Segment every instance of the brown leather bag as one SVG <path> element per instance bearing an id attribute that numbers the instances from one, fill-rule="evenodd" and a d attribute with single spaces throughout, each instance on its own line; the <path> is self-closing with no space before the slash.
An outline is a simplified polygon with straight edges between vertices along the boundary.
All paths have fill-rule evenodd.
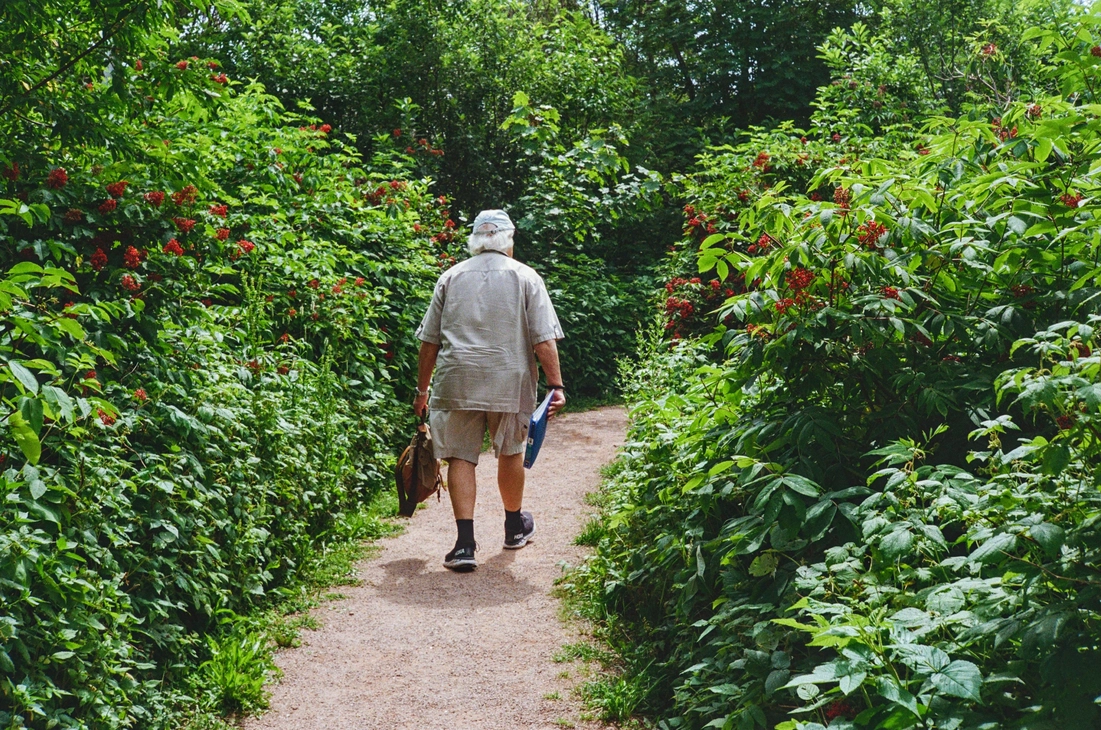
<path id="1" fill-rule="evenodd" d="M 406 517 L 412 517 L 418 503 L 425 501 L 435 493 L 439 499 L 439 491 L 443 486 L 439 460 L 435 459 L 430 430 L 428 424 L 422 419 L 410 444 L 399 457 L 395 470 L 396 483 L 399 501 L 399 514 Z"/>

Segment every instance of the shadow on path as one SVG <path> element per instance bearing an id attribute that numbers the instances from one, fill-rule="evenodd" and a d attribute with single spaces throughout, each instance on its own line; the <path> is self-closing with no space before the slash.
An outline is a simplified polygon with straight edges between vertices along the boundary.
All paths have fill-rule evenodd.
<path id="1" fill-rule="evenodd" d="M 503 550 L 485 560 L 480 560 L 478 569 L 469 573 L 455 573 L 442 567 L 442 555 L 438 564 L 432 566 L 426 559 L 406 558 L 380 564 L 385 573 L 385 579 L 374 586 L 374 590 L 380 598 L 390 603 L 451 610 L 457 606 L 468 608 L 484 608 L 522 602 L 539 591 L 537 587 L 512 573 L 511 566 L 516 557 L 516 551 Z M 524 550 L 538 549 L 534 542 Z"/>

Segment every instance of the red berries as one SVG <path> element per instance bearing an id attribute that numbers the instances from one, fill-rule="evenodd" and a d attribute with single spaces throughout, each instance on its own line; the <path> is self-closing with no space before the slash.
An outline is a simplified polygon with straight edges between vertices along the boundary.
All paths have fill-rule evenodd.
<path id="1" fill-rule="evenodd" d="M 180 70 L 186 70 L 189 66 L 189 62 L 186 60 L 182 60 L 176 63 L 176 68 Z"/>
<path id="2" fill-rule="evenodd" d="M 1101 46 L 1093 46 L 1090 50 L 1091 55 L 1095 57 L 1101 57 Z"/>
<path id="3" fill-rule="evenodd" d="M 980 55 L 987 58 L 994 56 L 997 52 L 998 49 L 996 44 L 991 42 L 986 44 L 982 47 L 980 51 Z"/>
<path id="4" fill-rule="evenodd" d="M 165 199 L 165 193 L 162 191 L 152 191 L 144 194 L 145 201 L 155 207 L 160 207 Z"/>
<path id="5" fill-rule="evenodd" d="M 1056 418 L 1056 422 L 1060 430 L 1070 430 L 1074 425 L 1076 420 L 1073 415 L 1066 414 Z"/>
<path id="6" fill-rule="evenodd" d="M 125 180 L 121 180 L 116 182 L 106 185 L 107 192 L 114 198 L 122 198 L 129 183 Z"/>
<path id="7" fill-rule="evenodd" d="M 149 399 L 146 392 L 143 388 L 136 388 L 133 394 L 134 398 L 140 402 L 145 402 Z"/>
<path id="8" fill-rule="evenodd" d="M 90 258 L 90 264 L 94 270 L 99 271 L 107 264 L 107 253 L 101 248 L 97 248 Z"/>
<path id="9" fill-rule="evenodd" d="M 209 212 L 213 215 L 225 218 L 228 212 L 228 206 L 223 204 L 212 204 L 209 209 Z"/>
<path id="10" fill-rule="evenodd" d="M 108 413 L 102 409 L 97 409 L 97 414 L 102 424 L 106 426 L 111 426 L 116 422 L 116 418 Z"/>
<path id="11" fill-rule="evenodd" d="M 816 277 L 815 273 L 804 268 L 797 268 L 790 271 L 785 274 L 785 280 L 789 288 L 797 292 L 801 292 L 810 286 Z"/>
<path id="12" fill-rule="evenodd" d="M 763 172 L 767 172 L 771 169 L 769 153 L 762 151 L 757 155 L 752 164 L 752 166 L 758 168 Z"/>
<path id="13" fill-rule="evenodd" d="M 319 288 L 320 284 L 319 279 L 315 278 L 309 281 L 307 285 L 310 288 L 315 290 Z"/>
<path id="14" fill-rule="evenodd" d="M 1040 104 L 1033 103 L 1026 108 L 1026 113 L 1030 118 L 1037 119 L 1042 116 L 1042 108 Z"/>
<path id="15" fill-rule="evenodd" d="M 774 305 L 776 311 L 781 314 L 785 314 L 791 309 L 795 307 L 795 300 L 791 298 L 781 298 Z"/>
<path id="16" fill-rule="evenodd" d="M 231 231 L 227 228 L 220 228 L 215 231 L 215 236 L 218 240 L 223 241 L 227 241 Z"/>
<path id="17" fill-rule="evenodd" d="M 354 285 L 358 287 L 363 286 L 366 282 L 365 278 L 363 277 L 357 277 L 354 282 Z"/>
<path id="18" fill-rule="evenodd" d="M 67 171 L 63 168 L 59 167 L 50 171 L 47 177 L 47 186 L 53 189 L 59 189 L 64 187 L 68 182 L 68 176 Z"/>
<path id="19" fill-rule="evenodd" d="M 193 204 L 197 197 L 197 188 L 193 185 L 189 184 L 180 190 L 171 195 L 172 201 L 178 206 L 183 206 Z"/>
<path id="20" fill-rule="evenodd" d="M 228 79 L 225 73 L 220 73 L 211 75 L 210 79 L 215 83 L 222 84 L 228 83 Z"/>
<path id="21" fill-rule="evenodd" d="M 322 133 L 326 134 L 331 133 L 332 129 L 331 125 L 327 124 L 322 124 L 319 129 Z"/>
<path id="22" fill-rule="evenodd" d="M 172 238 L 166 243 L 162 249 L 164 253 L 176 256 L 181 256 L 185 253 L 176 238 Z"/>
<path id="23" fill-rule="evenodd" d="M 868 220 L 857 228 L 857 237 L 861 245 L 867 248 L 874 250 L 877 248 L 880 240 L 887 232 L 886 226 L 873 220 Z"/>
<path id="24" fill-rule="evenodd" d="M 190 233 L 194 228 L 196 221 L 188 218 L 177 217 L 172 219 L 173 221 L 179 231 L 185 234 Z"/>
<path id="25" fill-rule="evenodd" d="M 897 288 L 890 286 L 882 286 L 881 291 L 883 298 L 901 301 L 901 297 Z"/>
<path id="26" fill-rule="evenodd" d="M 1084 198 L 1079 194 L 1073 194 L 1068 192 L 1060 196 L 1059 200 L 1068 208 L 1078 208 Z"/>
<path id="27" fill-rule="evenodd" d="M 110 198 L 103 201 L 98 207 L 99 213 L 106 215 L 116 210 L 118 203 L 114 198 Z"/>
<path id="28" fill-rule="evenodd" d="M 133 292 L 139 291 L 141 287 L 139 282 L 130 274 L 124 274 L 121 280 L 121 285 L 127 290 Z"/>
<path id="29" fill-rule="evenodd" d="M 133 246 L 129 246 L 124 253 L 123 260 L 123 264 L 126 268 L 135 269 L 140 266 L 145 257 L 145 252 L 140 250 Z"/>
<path id="30" fill-rule="evenodd" d="M 752 255 L 758 253 L 764 254 L 770 249 L 775 242 L 767 233 L 763 233 L 758 239 L 756 243 L 751 245 L 747 248 L 747 252 Z"/>
<path id="31" fill-rule="evenodd" d="M 834 191 L 833 198 L 835 203 L 841 206 L 846 207 L 850 204 L 851 198 L 850 192 L 846 188 L 838 186 Z"/>
<path id="32" fill-rule="evenodd" d="M 84 220 L 84 214 L 81 210 L 73 208 L 68 210 L 63 217 L 67 222 L 74 223 L 78 223 Z"/>
<path id="33" fill-rule="evenodd" d="M 296 309 L 292 307 L 293 308 L 289 308 L 287 312 L 287 316 L 290 318 L 297 316 L 297 311 Z"/>
<path id="34" fill-rule="evenodd" d="M 13 182 L 17 180 L 19 176 L 20 168 L 18 162 L 13 162 L 9 165 L 5 165 L 0 171 L 0 174 L 3 178 Z"/>

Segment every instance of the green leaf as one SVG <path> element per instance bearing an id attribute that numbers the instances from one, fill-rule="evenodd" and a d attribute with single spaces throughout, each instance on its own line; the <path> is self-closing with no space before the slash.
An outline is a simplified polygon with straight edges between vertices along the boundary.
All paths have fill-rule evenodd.
<path id="1" fill-rule="evenodd" d="M 892 561 L 905 554 L 910 550 L 913 542 L 913 534 L 907 529 L 897 529 L 883 538 L 880 543 L 880 549 L 885 559 Z"/>
<path id="2" fill-rule="evenodd" d="M 14 439 L 29 462 L 33 465 L 38 463 L 41 455 L 41 446 L 38 436 L 27 422 L 21 413 L 15 412 L 10 415 L 8 421 Z"/>
<path id="3" fill-rule="evenodd" d="M 981 702 L 981 695 L 982 675 L 978 667 L 971 662 L 963 660 L 955 660 L 946 667 L 934 674 L 930 678 L 931 683 L 944 694 L 952 696 Z"/>
<path id="4" fill-rule="evenodd" d="M 752 562 L 749 569 L 750 574 L 757 577 L 765 576 L 774 573 L 778 565 L 778 559 L 775 552 L 770 551 L 757 556 Z"/>
<path id="5" fill-rule="evenodd" d="M 882 676 L 877 679 L 877 688 L 880 695 L 889 701 L 908 710 L 916 716 L 920 717 L 916 697 L 899 685 L 897 681 L 890 677 Z"/>
<path id="6" fill-rule="evenodd" d="M 25 389 L 33 394 L 37 395 L 39 388 L 39 384 L 35 375 L 23 365 L 15 361 L 9 361 L 8 365 L 12 373 L 18 381 Z"/>
<path id="7" fill-rule="evenodd" d="M 1013 550 L 1016 544 L 1016 537 L 1009 533 L 999 533 L 986 541 L 983 545 L 973 552 L 968 558 L 972 561 L 981 563 L 986 562 L 994 562 L 1003 559 L 1005 555 Z"/>
<path id="8" fill-rule="evenodd" d="M 1064 530 L 1060 527 L 1046 522 L 1034 526 L 1029 529 L 1030 536 L 1038 543 L 1049 556 L 1054 557 L 1058 555 L 1064 542 Z"/>

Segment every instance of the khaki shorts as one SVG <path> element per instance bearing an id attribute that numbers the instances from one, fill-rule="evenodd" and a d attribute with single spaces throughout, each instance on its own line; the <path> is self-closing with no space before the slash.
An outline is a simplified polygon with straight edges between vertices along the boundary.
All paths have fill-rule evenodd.
<path id="1" fill-rule="evenodd" d="M 522 453 L 526 447 L 527 433 L 531 414 L 493 412 L 466 410 L 435 410 L 430 412 L 430 426 L 436 459 L 460 459 L 476 464 L 482 451 L 484 436 L 488 428 L 495 456 L 507 456 Z"/>

